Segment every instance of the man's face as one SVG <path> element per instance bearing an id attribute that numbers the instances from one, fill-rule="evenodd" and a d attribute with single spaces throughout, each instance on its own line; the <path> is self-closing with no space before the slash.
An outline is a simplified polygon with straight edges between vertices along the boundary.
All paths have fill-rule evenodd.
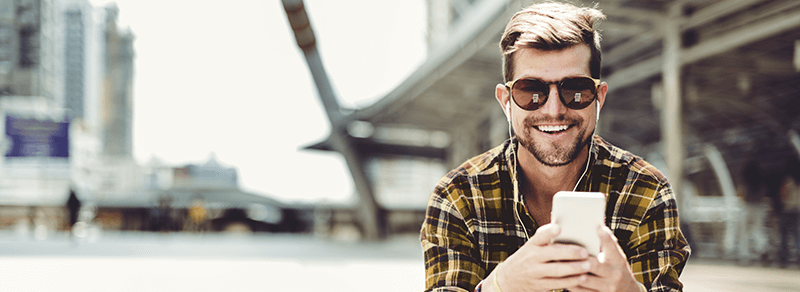
<path id="1" fill-rule="evenodd" d="M 604 101 L 607 85 L 603 82 L 597 90 L 596 102 L 583 109 L 577 110 L 567 108 L 560 99 L 555 85 L 550 85 L 549 97 L 544 105 L 538 109 L 531 111 L 527 111 L 522 109 L 509 99 L 508 89 L 505 93 L 510 106 L 513 127 L 521 145 L 543 164 L 549 166 L 558 166 L 565 165 L 575 160 L 588 144 L 594 131 L 596 120 L 596 110 Z M 585 45 L 579 45 L 558 51 L 545 51 L 528 48 L 522 49 L 514 53 L 514 80 L 521 78 L 535 78 L 547 82 L 556 82 L 569 77 L 590 77 L 589 67 L 590 51 L 589 47 Z"/>

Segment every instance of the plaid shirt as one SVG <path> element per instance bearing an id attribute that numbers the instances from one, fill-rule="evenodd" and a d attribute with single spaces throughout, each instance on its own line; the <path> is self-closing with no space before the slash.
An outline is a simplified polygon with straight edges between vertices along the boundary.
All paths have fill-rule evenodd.
<path id="1" fill-rule="evenodd" d="M 430 197 L 421 233 L 421 241 L 424 252 L 426 272 L 426 291 L 470 291 L 498 265 L 520 248 L 526 241 L 526 228 L 531 235 L 539 228 L 524 206 L 522 198 L 512 180 L 511 161 L 515 161 L 513 148 L 518 144 L 514 138 L 481 155 L 474 157 L 442 178 Z M 577 190 L 606 193 L 607 201 L 605 223 L 613 231 L 628 259 L 635 277 L 650 291 L 681 291 L 682 285 L 678 278 L 690 254 L 690 249 L 679 227 L 677 203 L 667 180 L 657 169 L 637 156 L 610 144 L 595 135 L 591 150 L 592 165 L 585 177 L 580 180 Z M 514 202 L 513 195 L 520 196 L 518 204 Z M 513 213 L 518 211 L 522 225 Z"/>

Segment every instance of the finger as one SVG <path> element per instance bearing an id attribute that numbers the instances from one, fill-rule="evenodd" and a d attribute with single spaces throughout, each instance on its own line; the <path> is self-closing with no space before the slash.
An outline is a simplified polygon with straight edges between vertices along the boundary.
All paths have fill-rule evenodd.
<path id="1" fill-rule="evenodd" d="M 530 239 L 528 242 L 534 245 L 543 246 L 549 244 L 552 240 L 554 238 L 560 233 L 560 228 L 557 224 L 551 223 L 542 226 L 536 230 L 535 234 Z"/>
<path id="2" fill-rule="evenodd" d="M 579 285 L 583 288 L 601 290 L 605 290 L 611 288 L 612 291 L 617 291 L 619 287 L 627 286 L 628 288 L 622 290 L 630 290 L 632 286 L 636 286 L 636 280 L 626 262 L 619 264 L 605 263 L 595 257 L 590 257 L 587 261 L 591 263 L 591 268 L 585 281 Z"/>
<path id="3" fill-rule="evenodd" d="M 604 287 L 608 284 L 603 281 L 604 277 L 593 274 L 588 274 L 586 279 L 578 285 L 582 289 L 586 289 L 591 291 L 593 289 L 599 289 Z M 574 289 L 570 289 L 571 292 Z M 579 290 L 574 290 L 577 291 Z"/>
<path id="4" fill-rule="evenodd" d="M 598 229 L 598 236 L 600 237 L 601 251 L 601 255 L 597 255 L 601 260 L 601 262 L 605 262 L 609 261 L 614 262 L 627 261 L 624 253 L 618 243 L 618 241 L 611 230 L 605 225 L 601 225 Z"/>
<path id="5" fill-rule="evenodd" d="M 534 255 L 534 259 L 538 262 L 544 263 L 553 262 L 566 262 L 586 260 L 589 256 L 588 251 L 582 247 L 577 245 L 556 243 L 550 245 L 539 247 Z"/>
<path id="6" fill-rule="evenodd" d="M 579 276 L 583 274 L 587 274 L 591 268 L 591 263 L 587 260 L 582 261 L 564 262 L 556 262 L 544 264 L 537 267 L 538 274 L 546 278 L 562 278 L 574 276 Z"/>
<path id="7" fill-rule="evenodd" d="M 568 291 L 571 292 L 595 292 L 600 290 L 597 290 L 585 287 L 579 286 L 575 287 L 567 287 Z"/>
<path id="8" fill-rule="evenodd" d="M 605 276 L 606 277 L 593 274 L 588 274 L 586 280 L 580 283 L 579 286 L 582 289 L 586 289 L 589 291 L 599 290 L 619 291 L 619 284 L 613 277 Z M 570 289 L 570 292 L 579 290 Z"/>
<path id="9" fill-rule="evenodd" d="M 589 275 L 583 274 L 582 275 L 572 276 L 560 278 L 543 278 L 537 280 L 537 286 L 543 288 L 542 290 L 548 291 L 558 289 L 563 289 L 569 287 L 578 287 L 587 280 L 588 276 Z"/>
<path id="10" fill-rule="evenodd" d="M 588 264 L 589 262 L 590 268 L 589 272 L 591 277 L 588 279 L 590 281 L 597 277 L 603 278 L 608 276 L 611 274 L 611 270 L 609 264 L 604 263 L 599 260 L 598 257 L 591 257 L 587 259 Z"/>

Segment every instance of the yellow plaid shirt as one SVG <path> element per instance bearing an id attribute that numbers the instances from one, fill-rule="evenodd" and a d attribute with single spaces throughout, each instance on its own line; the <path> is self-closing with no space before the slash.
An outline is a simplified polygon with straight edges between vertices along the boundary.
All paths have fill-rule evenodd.
<path id="1" fill-rule="evenodd" d="M 481 155 L 474 157 L 449 173 L 441 179 L 429 199 L 425 220 L 421 229 L 421 242 L 424 253 L 426 273 L 426 291 L 470 291 L 497 266 L 522 246 L 526 240 L 525 228 L 531 236 L 539 226 L 525 209 L 521 196 L 516 204 L 512 196 L 518 195 L 512 182 L 516 169 L 512 172 L 511 162 L 515 159 L 512 147 L 517 147 L 516 138 Z M 596 135 L 591 150 L 591 166 L 576 190 L 606 193 L 607 201 L 605 224 L 613 231 L 628 259 L 636 279 L 650 291 L 682 291 L 682 284 L 677 280 L 690 254 L 688 243 L 679 228 L 677 204 L 670 186 L 663 174 L 644 160 L 610 144 Z M 514 212 L 518 212 L 522 225 L 515 217 Z"/>

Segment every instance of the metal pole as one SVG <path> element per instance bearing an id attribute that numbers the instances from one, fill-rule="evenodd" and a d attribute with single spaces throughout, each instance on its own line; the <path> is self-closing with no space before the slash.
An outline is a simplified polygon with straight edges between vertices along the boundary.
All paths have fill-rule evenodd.
<path id="1" fill-rule="evenodd" d="M 664 88 L 664 105 L 661 116 L 662 138 L 667 165 L 671 175 L 670 181 L 676 200 L 680 201 L 680 196 L 682 189 L 684 150 L 682 128 L 681 85 L 680 44 L 680 24 L 682 13 L 682 1 L 669 6 L 668 16 L 663 26 L 664 32 L 664 39 L 662 77 Z"/>
<path id="2" fill-rule="evenodd" d="M 737 232 L 744 232 L 736 228 L 741 217 L 742 211 L 740 200 L 737 196 L 736 189 L 728 167 L 722 155 L 714 145 L 710 144 L 705 144 L 703 150 L 710 163 L 721 188 L 725 204 L 726 212 L 726 220 L 723 243 L 724 250 L 726 255 L 732 255 L 736 244 Z"/>
<path id="3" fill-rule="evenodd" d="M 799 158 L 800 156 L 800 136 L 795 130 L 791 129 L 787 132 L 787 136 L 795 151 L 798 156 Z"/>
<path id="4" fill-rule="evenodd" d="M 368 240 L 375 240 L 380 237 L 378 215 L 378 208 L 368 179 L 363 168 L 363 160 L 356 151 L 349 135 L 345 131 L 346 126 L 342 124 L 343 116 L 317 49 L 315 37 L 302 0 L 282 0 L 283 5 L 297 42 L 304 54 L 318 90 L 319 95 L 332 126 L 331 135 L 334 149 L 343 155 L 353 178 L 358 193 L 359 199 L 357 210 L 360 220 L 364 238 Z"/>

